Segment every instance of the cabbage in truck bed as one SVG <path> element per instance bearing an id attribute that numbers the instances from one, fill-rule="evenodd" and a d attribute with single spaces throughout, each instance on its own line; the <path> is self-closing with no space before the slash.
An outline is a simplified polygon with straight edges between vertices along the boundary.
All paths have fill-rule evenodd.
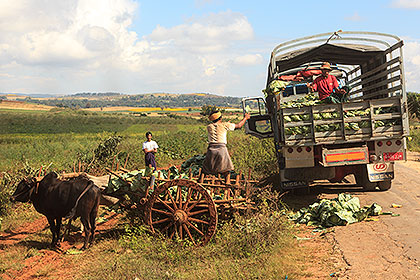
<path id="1" fill-rule="evenodd" d="M 320 104 L 318 97 L 312 93 L 296 100 L 285 102 L 279 106 L 281 109 L 288 108 L 300 108 Z M 301 126 L 285 127 L 284 131 L 286 135 L 309 135 L 311 132 L 311 125 L 299 125 Z M 367 119 L 357 122 L 345 122 L 345 126 L 344 129 L 348 131 L 357 131 L 363 128 L 371 128 L 371 121 Z M 369 118 L 371 113 L 369 108 L 344 111 L 344 120 L 349 119 L 347 118 L 361 117 Z M 313 120 L 340 120 L 341 116 L 339 112 L 322 112 L 320 113 L 313 113 Z M 284 123 L 289 123 L 305 121 L 310 121 L 310 114 L 291 114 L 289 115 L 284 115 L 283 118 Z M 315 125 L 315 132 L 319 132 L 336 131 L 341 130 L 341 122 L 337 122 L 333 123 Z M 401 121 L 397 118 L 392 120 L 378 120 L 374 122 L 374 128 L 381 127 L 389 127 L 397 125 L 401 125 Z M 387 113 L 393 113 L 398 112 L 398 107 L 389 107 L 387 108 L 375 108 L 374 113 L 375 115 Z"/>

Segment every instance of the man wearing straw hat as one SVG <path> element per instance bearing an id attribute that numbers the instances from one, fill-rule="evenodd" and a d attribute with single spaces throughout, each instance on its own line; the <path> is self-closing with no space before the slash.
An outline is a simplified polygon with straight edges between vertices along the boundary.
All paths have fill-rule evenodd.
<path id="1" fill-rule="evenodd" d="M 319 99 L 325 103 L 340 103 L 344 101 L 346 97 L 346 92 L 344 89 L 340 89 L 336 77 L 329 74 L 332 69 L 329 62 L 324 62 L 320 68 L 322 72 L 320 76 L 316 78 L 313 82 L 309 87 L 311 88 L 313 92 L 318 92 L 319 96 Z"/>
<path id="2" fill-rule="evenodd" d="M 212 123 L 207 126 L 208 138 L 208 147 L 205 159 L 203 165 L 203 172 L 206 174 L 213 174 L 215 175 L 220 174 L 227 175 L 230 171 L 234 169 L 231 159 L 226 146 L 227 142 L 227 131 L 232 131 L 236 129 L 241 128 L 250 117 L 250 114 L 245 114 L 244 118 L 240 122 L 236 124 L 228 122 L 222 122 L 222 116 L 221 112 L 217 111 L 210 114 L 209 119 Z"/>

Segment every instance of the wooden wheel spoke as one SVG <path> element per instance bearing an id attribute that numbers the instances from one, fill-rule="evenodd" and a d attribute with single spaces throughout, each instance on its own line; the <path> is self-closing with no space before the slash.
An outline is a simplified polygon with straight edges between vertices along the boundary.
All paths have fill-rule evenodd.
<path id="1" fill-rule="evenodd" d="M 210 210 L 207 208 L 205 209 L 199 210 L 194 212 L 190 212 L 189 211 L 188 216 L 198 215 L 199 214 L 208 212 Z"/>
<path id="2" fill-rule="evenodd" d="M 157 212 L 168 216 L 172 216 L 172 213 L 158 209 L 153 208 L 150 210 Z"/>
<path id="3" fill-rule="evenodd" d="M 194 239 L 191 234 L 191 233 L 186 225 L 187 224 L 183 224 L 183 227 L 185 231 L 195 246 L 196 246 L 195 240 Z"/>
<path id="4" fill-rule="evenodd" d="M 166 202 L 161 199 L 162 198 L 157 197 L 157 200 L 167 207 L 172 213 L 175 212 L 173 208 L 169 206 Z"/>
<path id="5" fill-rule="evenodd" d="M 177 199 L 179 199 L 179 204 L 178 209 L 183 209 L 182 206 L 182 191 L 181 186 L 178 185 L 177 188 Z"/>
<path id="6" fill-rule="evenodd" d="M 156 188 L 145 206 L 145 215 L 146 223 L 151 227 L 152 231 L 156 231 L 173 240 L 179 238 L 183 240 L 191 240 L 192 244 L 197 245 L 203 245 L 209 242 L 215 232 L 217 224 L 217 210 L 214 202 L 206 189 L 199 184 L 193 181 L 185 179 L 175 179 L 166 182 Z"/>
<path id="7" fill-rule="evenodd" d="M 186 197 L 186 202 L 184 203 L 183 210 L 185 210 L 188 206 L 189 202 L 191 198 L 192 192 L 193 194 L 193 190 L 194 189 L 190 188 L 188 190 L 187 199 Z"/>
<path id="8" fill-rule="evenodd" d="M 154 221 L 153 220 L 152 225 L 157 224 L 164 223 L 168 221 L 171 221 L 171 218 L 165 218 L 160 220 Z"/>
<path id="9" fill-rule="evenodd" d="M 189 222 L 188 221 L 186 222 L 188 225 L 189 226 L 195 230 L 201 235 L 204 236 L 204 233 L 199 230 L 199 229 Z"/>
<path id="10" fill-rule="evenodd" d="M 170 229 L 168 228 L 170 227 L 175 224 L 174 223 L 173 221 L 169 223 L 162 229 L 161 233 L 162 232 L 163 234 L 166 230 Z"/>
<path id="11" fill-rule="evenodd" d="M 190 217 L 188 217 L 188 220 L 191 221 L 199 223 L 206 224 L 207 224 L 208 226 L 209 222 L 194 218 Z"/>
<path id="12" fill-rule="evenodd" d="M 169 238 L 172 239 L 175 233 L 176 229 L 175 225 L 173 228 L 173 230 Z"/>
<path id="13" fill-rule="evenodd" d="M 177 210 L 178 208 L 175 201 L 174 200 L 174 199 L 172 195 L 168 189 L 167 192 L 169 195 L 169 197 L 171 201 L 174 206 L 174 209 Z"/>
<path id="14" fill-rule="evenodd" d="M 202 198 L 201 196 L 198 200 L 194 201 L 194 203 L 189 207 L 188 207 L 186 211 L 187 213 L 191 211 L 191 209 L 193 209 L 200 201 L 201 203 Z"/>

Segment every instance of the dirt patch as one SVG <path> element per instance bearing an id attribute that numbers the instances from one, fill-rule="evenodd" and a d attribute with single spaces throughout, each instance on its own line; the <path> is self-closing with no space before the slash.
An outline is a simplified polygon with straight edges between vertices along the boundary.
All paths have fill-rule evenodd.
<path id="1" fill-rule="evenodd" d="M 42 230 L 47 227 L 49 226 L 45 217 L 42 217 L 32 222 L 23 225 L 15 230 L 0 233 L 0 248 L 18 243 L 19 242 L 26 238 L 28 235 L 33 234 Z"/>
<path id="2" fill-rule="evenodd" d="M 0 103 L 0 109 L 14 109 L 33 110 L 49 110 L 56 107 L 51 106 L 34 104 L 24 102 L 20 101 L 2 100 Z"/>
<path id="3" fill-rule="evenodd" d="M 316 228 L 299 225 L 299 232 L 296 237 L 297 242 L 299 247 L 305 255 L 302 261 L 304 279 L 310 280 L 321 279 L 337 279 L 340 274 L 341 273 L 346 270 L 347 265 L 343 259 L 342 253 L 336 245 L 330 233 L 313 231 Z"/>
<path id="4" fill-rule="evenodd" d="M 10 269 L 1 275 L 2 279 L 6 280 L 13 279 L 31 279 L 35 278 L 48 279 L 72 279 L 71 274 L 76 268 L 72 262 L 66 261 L 70 256 L 65 253 L 71 249 L 75 249 L 76 251 L 82 247 L 84 238 L 80 232 L 72 233 L 69 238 L 63 241 L 59 249 L 55 250 L 48 248 L 48 243 L 45 244 L 29 240 L 31 234 L 35 234 L 49 227 L 45 216 L 30 223 L 24 225 L 10 232 L 2 232 L 0 236 L 0 253 L 10 246 L 18 244 L 28 244 L 32 247 L 39 247 L 35 255 L 25 258 L 22 269 Z M 105 221 L 97 224 L 97 230 L 95 238 L 100 239 L 116 226 L 119 221 L 120 215 L 113 213 L 109 213 L 103 217 Z M 48 231 L 49 237 L 51 237 L 49 229 Z"/>

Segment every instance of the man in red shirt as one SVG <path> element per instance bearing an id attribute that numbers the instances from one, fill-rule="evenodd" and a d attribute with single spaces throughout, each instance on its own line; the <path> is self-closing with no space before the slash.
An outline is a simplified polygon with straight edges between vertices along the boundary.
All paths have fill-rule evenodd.
<path id="1" fill-rule="evenodd" d="M 326 103 L 338 103 L 342 102 L 345 96 L 346 91 L 338 88 L 339 86 L 338 82 L 335 76 L 329 75 L 330 71 L 332 70 L 330 65 L 328 62 L 324 62 L 320 68 L 322 72 L 320 76 L 315 79 L 311 85 L 309 86 L 313 92 L 318 92 L 320 100 Z"/>

